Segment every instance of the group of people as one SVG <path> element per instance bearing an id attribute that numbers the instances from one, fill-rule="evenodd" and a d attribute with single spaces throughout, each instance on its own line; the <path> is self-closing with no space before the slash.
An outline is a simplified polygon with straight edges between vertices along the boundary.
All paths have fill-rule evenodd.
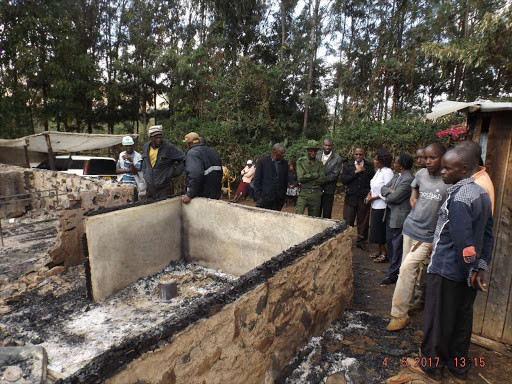
<path id="1" fill-rule="evenodd" d="M 406 364 L 409 369 L 390 379 L 387 383 L 405 383 L 412 379 L 410 373 L 422 376 L 430 382 L 440 383 L 444 370 L 456 383 L 465 383 L 469 366 L 459 362 L 467 360 L 472 330 L 473 303 L 478 290 L 486 291 L 487 272 L 493 247 L 492 220 L 494 193 L 492 182 L 481 163 L 481 147 L 475 142 L 465 141 L 448 150 L 441 143 L 434 143 L 417 151 L 415 155 L 418 171 L 413 176 L 414 159 L 406 153 L 394 157 L 384 148 L 377 151 L 372 164 L 364 159 L 364 150 L 358 147 L 354 152 L 354 161 L 344 165 L 341 182 L 348 185 L 345 201 L 344 217 L 350 224 L 357 218 L 359 248 L 367 251 L 365 243 L 369 226 L 369 242 L 378 245 L 378 252 L 372 255 L 375 262 L 390 262 L 382 285 L 396 284 L 391 304 L 391 319 L 386 329 L 390 331 L 400 331 L 411 321 L 408 314 L 411 309 L 424 306 L 424 333 L 421 349 L 422 364 L 416 364 L 414 359 L 408 359 Z M 413 299 L 419 272 L 424 265 L 428 271 L 415 307 Z"/>
<path id="2" fill-rule="evenodd" d="M 261 158 L 255 165 L 249 160 L 241 174 L 242 181 L 235 195 L 236 202 L 251 189 L 257 207 L 280 211 L 288 195 L 297 196 L 296 213 L 331 218 L 338 177 L 346 187 L 343 218 L 351 226 L 357 225 L 357 247 L 367 252 L 366 240 L 378 246 L 378 252 L 371 255 L 375 262 L 390 262 L 382 285 L 396 284 L 391 304 L 391 317 L 387 331 L 398 331 L 407 326 L 419 272 L 423 265 L 427 270 L 424 287 L 418 298 L 424 301 L 424 332 L 420 355 L 427 364 L 416 364 L 412 358 L 407 360 L 408 370 L 388 380 L 389 383 L 404 383 L 411 379 L 407 372 L 422 376 L 430 382 L 440 383 L 444 370 L 458 383 L 465 383 L 469 365 L 459 364 L 462 358 L 467 360 L 472 330 L 473 303 L 478 289 L 486 292 L 487 276 L 493 247 L 492 222 L 495 188 L 481 163 L 481 148 L 476 142 L 465 141 L 448 150 L 441 143 L 433 143 L 415 153 L 417 172 L 413 175 L 414 158 L 404 153 L 394 157 L 385 149 L 378 150 L 372 162 L 366 160 L 364 148 L 354 148 L 353 159 L 344 164 L 339 155 L 334 152 L 332 140 L 328 138 L 321 143 L 310 139 L 307 143 L 305 155 L 297 160 L 296 170 L 284 159 L 286 151 L 281 143 L 274 144 L 270 154 Z M 194 131 L 185 136 L 186 154 L 170 143 L 162 140 L 162 126 L 154 126 L 149 129 L 150 142 L 146 143 L 142 155 L 134 151 L 131 136 L 122 141 L 127 149 L 120 154 L 117 169 L 121 182 L 135 185 L 140 191 L 144 188 L 149 199 L 172 195 L 172 178 L 185 171 L 187 186 L 181 201 L 187 205 L 196 196 L 220 199 L 223 169 L 220 158 Z"/>
<path id="3" fill-rule="evenodd" d="M 134 185 L 139 194 L 145 194 L 148 199 L 164 198 L 174 193 L 172 179 L 186 172 L 186 192 L 181 196 L 183 203 L 188 204 L 194 197 L 205 197 L 213 199 L 219 199 L 221 195 L 221 183 L 223 172 L 221 159 L 215 150 L 207 146 L 205 141 L 195 131 L 185 135 L 183 142 L 187 148 L 186 154 L 173 144 L 162 139 L 162 126 L 156 125 L 149 128 L 150 141 L 145 144 L 142 155 L 135 151 L 133 139 L 129 136 L 125 137 L 122 142 L 126 150 L 119 155 L 116 170 L 119 182 Z"/>

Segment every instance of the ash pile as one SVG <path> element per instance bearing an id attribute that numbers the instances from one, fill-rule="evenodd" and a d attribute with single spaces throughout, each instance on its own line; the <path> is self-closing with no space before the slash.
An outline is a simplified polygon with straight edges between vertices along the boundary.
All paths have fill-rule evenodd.
<path id="1" fill-rule="evenodd" d="M 10 306 L 10 312 L 2 316 L 0 320 L 2 346 L 25 346 L 36 345 L 44 348 L 48 356 L 47 372 L 55 379 L 68 377 L 86 365 L 97 356 L 129 340 L 141 335 L 147 330 L 158 325 L 202 298 L 225 288 L 235 281 L 236 277 L 197 265 L 181 261 L 170 265 L 160 273 L 141 279 L 122 290 L 97 303 L 91 302 L 86 295 L 85 271 L 83 266 L 72 267 L 59 275 L 59 284 L 50 279 L 45 279 L 46 283 L 26 293 Z M 177 286 L 177 295 L 171 299 L 162 299 L 159 284 L 174 281 Z"/>
<path id="2" fill-rule="evenodd" d="M 307 345 L 300 350 L 296 358 L 282 373 L 276 382 L 282 384 L 337 384 L 341 383 L 352 384 L 377 384 L 383 382 L 400 370 L 401 358 L 417 354 L 422 337 L 422 331 L 419 323 L 413 323 L 398 335 L 385 331 L 388 320 L 360 311 L 346 311 L 341 319 L 337 320 L 320 337 L 313 337 Z"/>

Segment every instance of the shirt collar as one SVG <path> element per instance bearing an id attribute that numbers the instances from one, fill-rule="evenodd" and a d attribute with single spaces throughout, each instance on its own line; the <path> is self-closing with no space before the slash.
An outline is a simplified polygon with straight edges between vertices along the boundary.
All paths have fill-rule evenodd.
<path id="1" fill-rule="evenodd" d="M 447 188 L 447 192 L 450 193 L 451 193 L 456 190 L 462 186 L 472 183 L 474 183 L 474 179 L 470 177 L 461 180 L 455 184 L 450 187 Z"/>

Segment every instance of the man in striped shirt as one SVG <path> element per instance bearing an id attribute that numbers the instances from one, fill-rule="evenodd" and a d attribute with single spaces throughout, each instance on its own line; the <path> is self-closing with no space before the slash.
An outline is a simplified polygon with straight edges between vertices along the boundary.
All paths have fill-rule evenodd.
<path id="1" fill-rule="evenodd" d="M 142 164 L 142 156 L 134 150 L 134 142 L 132 137 L 128 136 L 123 138 L 122 143 L 126 150 L 120 153 L 116 168 L 116 172 L 118 175 L 118 183 L 134 185 L 139 193 L 140 194 L 143 187 L 143 179 L 140 175 Z"/>

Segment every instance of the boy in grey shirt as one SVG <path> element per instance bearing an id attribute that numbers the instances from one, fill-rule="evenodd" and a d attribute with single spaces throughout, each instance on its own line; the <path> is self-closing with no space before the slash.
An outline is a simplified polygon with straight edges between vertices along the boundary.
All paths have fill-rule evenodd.
<path id="1" fill-rule="evenodd" d="M 410 320 L 407 314 L 414 290 L 414 285 L 417 278 L 419 266 L 430 256 L 435 228 L 437 222 L 439 209 L 446 198 L 448 185 L 444 183 L 441 177 L 441 159 L 446 151 L 442 144 L 435 143 L 428 146 L 425 150 L 425 155 L 424 159 L 426 168 L 418 171 L 414 180 L 411 185 L 413 192 L 411 196 L 411 203 L 412 209 L 405 221 L 403 227 L 403 249 L 402 262 L 392 301 L 391 320 L 387 327 L 387 331 L 396 331 L 404 328 Z"/>

